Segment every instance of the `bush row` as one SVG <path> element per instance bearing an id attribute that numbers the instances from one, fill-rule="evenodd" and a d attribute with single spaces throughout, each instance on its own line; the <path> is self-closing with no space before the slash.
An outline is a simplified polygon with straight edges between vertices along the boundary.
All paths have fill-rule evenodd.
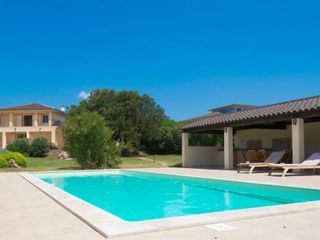
<path id="1" fill-rule="evenodd" d="M 40 138 L 36 138 L 31 142 L 29 139 L 25 138 L 18 139 L 14 140 L 11 144 L 7 146 L 7 150 L 13 152 L 18 152 L 26 156 L 39 157 L 43 157 L 47 156 L 50 150 L 50 145 L 47 140 L 47 139 L 43 137 L 38 137 Z"/>
<path id="2" fill-rule="evenodd" d="M 1 154 L 0 155 L 0 168 L 4 168 L 9 166 L 9 162 L 12 158 L 20 167 L 26 167 L 28 162 L 26 157 L 22 154 L 18 152 L 6 152 Z"/>

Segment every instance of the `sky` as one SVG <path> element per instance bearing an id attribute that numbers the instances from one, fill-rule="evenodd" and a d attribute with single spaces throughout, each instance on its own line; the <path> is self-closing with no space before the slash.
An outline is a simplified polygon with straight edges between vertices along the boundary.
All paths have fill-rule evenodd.
<path id="1" fill-rule="evenodd" d="M 208 109 L 234 103 L 262 105 L 320 94 L 320 1 L 270 0 L 266 1 L 210 0 L 133 0 L 92 0 L 88 1 L 78 0 L 24 1 L 0 0 L 0 107 L 38 102 L 58 108 L 63 105 L 76 104 L 93 90 L 99 88 L 110 88 L 118 90 L 135 90 L 142 94 L 149 94 L 164 108 L 167 115 L 176 120 L 181 120 L 206 113 Z"/>

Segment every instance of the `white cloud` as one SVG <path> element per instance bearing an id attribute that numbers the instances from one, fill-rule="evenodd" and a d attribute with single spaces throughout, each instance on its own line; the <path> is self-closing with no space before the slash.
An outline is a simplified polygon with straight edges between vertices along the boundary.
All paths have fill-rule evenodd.
<path id="1" fill-rule="evenodd" d="M 87 99 L 90 95 L 90 93 L 88 93 L 82 90 L 78 95 L 78 98 L 82 100 L 83 100 Z"/>

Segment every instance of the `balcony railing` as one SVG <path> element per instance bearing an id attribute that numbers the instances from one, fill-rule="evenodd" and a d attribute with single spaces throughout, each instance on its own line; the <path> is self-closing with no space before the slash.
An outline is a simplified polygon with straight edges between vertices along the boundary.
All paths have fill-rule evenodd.
<path id="1" fill-rule="evenodd" d="M 34 121 L 32 121 L 32 124 L 27 123 L 15 120 L 13 120 L 11 128 L 12 127 L 35 127 L 36 125 Z M 5 121 L 3 119 L 0 123 L 0 127 L 10 127 L 10 125 L 9 121 Z M 37 126 L 41 127 L 42 126 L 49 126 L 49 123 L 44 123 L 40 121 L 39 121 L 37 125 Z M 52 125 L 57 125 L 54 123 L 60 122 L 60 121 L 56 119 L 52 119 Z"/>

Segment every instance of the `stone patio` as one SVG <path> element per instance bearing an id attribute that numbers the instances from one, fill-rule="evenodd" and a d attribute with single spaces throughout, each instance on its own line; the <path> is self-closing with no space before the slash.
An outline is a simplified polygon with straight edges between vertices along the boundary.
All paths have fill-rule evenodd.
<path id="1" fill-rule="evenodd" d="M 32 185 L 26 181 L 16 173 L 0 173 L 0 239 L 20 240 L 21 239 L 43 240 L 60 239 L 106 239 L 79 219 Z M 318 224 L 320 221 L 320 209 L 296 213 L 237 221 L 224 223 L 226 225 L 214 225 L 213 228 L 231 228 L 231 230 L 221 231 L 214 230 L 204 226 L 199 226 L 128 236 L 114 239 L 122 240 L 145 239 L 202 239 L 247 239 L 320 239 L 320 234 L 318 230 Z M 234 171 L 194 169 L 171 168 L 159 168 L 155 169 L 138 169 L 145 171 L 203 177 L 258 182 L 264 183 L 316 188 L 320 189 L 320 175 L 306 176 L 290 176 L 283 178 L 276 176 L 268 176 L 264 173 L 260 173 L 251 175 L 245 174 L 238 174 Z"/>

